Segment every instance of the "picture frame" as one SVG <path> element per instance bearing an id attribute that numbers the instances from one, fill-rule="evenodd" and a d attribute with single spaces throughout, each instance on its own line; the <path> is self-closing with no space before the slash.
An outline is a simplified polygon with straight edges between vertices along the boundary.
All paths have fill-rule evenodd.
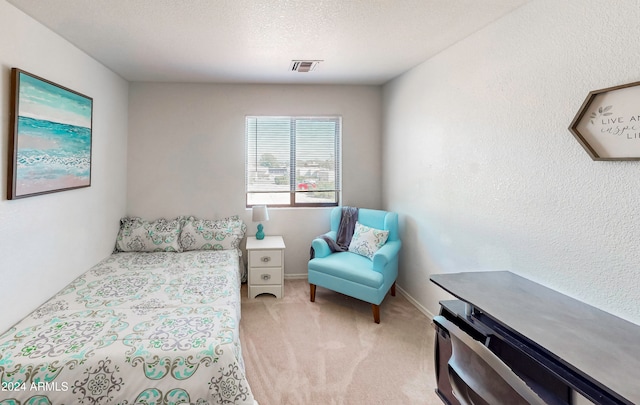
<path id="1" fill-rule="evenodd" d="M 569 127 L 570 131 L 593 160 L 598 161 L 631 160 L 640 160 L 640 81 L 627 84 L 591 91 L 588 95 Z"/>
<path id="2" fill-rule="evenodd" d="M 11 68 L 11 109 L 9 143 L 7 198 L 11 200 L 91 186 L 93 98 L 17 68 Z"/>

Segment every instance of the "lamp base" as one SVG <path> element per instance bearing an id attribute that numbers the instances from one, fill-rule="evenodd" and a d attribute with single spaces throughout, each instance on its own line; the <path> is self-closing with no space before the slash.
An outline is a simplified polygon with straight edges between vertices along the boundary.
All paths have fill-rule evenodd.
<path id="1" fill-rule="evenodd" d="M 262 224 L 258 224 L 257 229 L 258 230 L 255 236 L 256 236 L 256 239 L 260 240 L 264 239 L 265 235 L 263 231 L 263 226 Z"/>

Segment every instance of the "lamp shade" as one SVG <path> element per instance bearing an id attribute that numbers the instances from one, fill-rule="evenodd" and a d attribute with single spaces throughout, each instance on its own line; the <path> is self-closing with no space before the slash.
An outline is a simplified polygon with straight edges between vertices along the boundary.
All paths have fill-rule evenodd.
<path id="1" fill-rule="evenodd" d="M 257 205 L 252 207 L 252 221 L 255 222 L 260 222 L 267 221 L 269 220 L 269 216 L 268 212 L 267 207 L 266 205 Z"/>

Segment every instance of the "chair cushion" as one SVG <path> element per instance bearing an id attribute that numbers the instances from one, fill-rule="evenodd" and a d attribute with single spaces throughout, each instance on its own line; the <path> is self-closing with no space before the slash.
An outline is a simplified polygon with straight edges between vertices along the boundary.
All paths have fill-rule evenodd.
<path id="1" fill-rule="evenodd" d="M 383 278 L 382 274 L 372 269 L 372 261 L 365 257 L 349 252 L 338 252 L 322 258 L 316 258 L 309 261 L 308 268 L 312 270 L 364 285 L 374 288 L 379 288 L 383 283 Z"/>
<path id="2" fill-rule="evenodd" d="M 366 257 L 372 259 L 374 254 L 386 243 L 390 231 L 377 229 L 363 225 L 359 222 L 356 222 L 354 233 L 348 248 L 349 251 Z"/>

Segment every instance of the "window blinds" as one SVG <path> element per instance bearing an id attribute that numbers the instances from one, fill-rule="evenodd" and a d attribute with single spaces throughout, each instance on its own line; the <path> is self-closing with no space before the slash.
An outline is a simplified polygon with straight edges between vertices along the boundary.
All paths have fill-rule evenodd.
<path id="1" fill-rule="evenodd" d="M 265 204 L 273 206 L 313 206 L 338 205 L 340 188 L 341 117 L 293 117 L 249 116 L 246 120 L 246 171 L 245 182 L 248 207 L 257 204 Z"/>

